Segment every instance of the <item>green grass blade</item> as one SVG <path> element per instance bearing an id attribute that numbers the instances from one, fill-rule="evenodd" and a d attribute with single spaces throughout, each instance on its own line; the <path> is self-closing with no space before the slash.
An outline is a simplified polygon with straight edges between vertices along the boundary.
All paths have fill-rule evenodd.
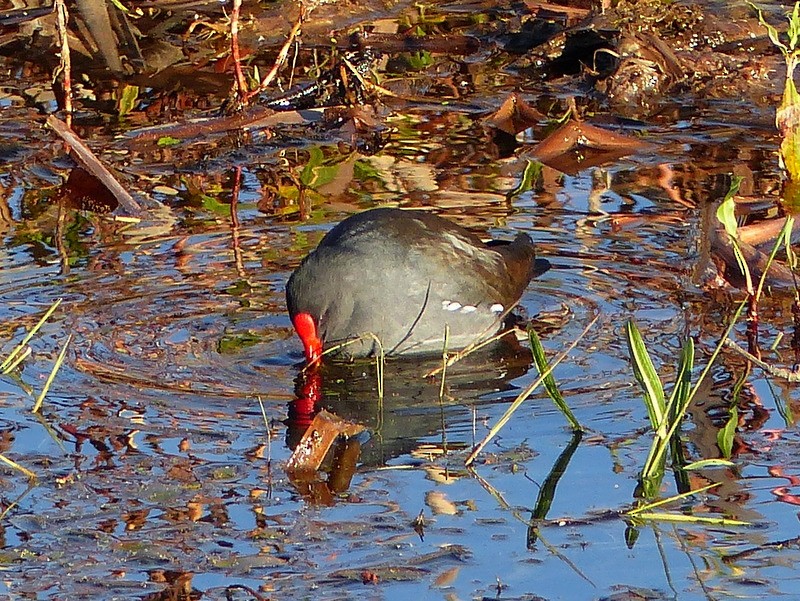
<path id="1" fill-rule="evenodd" d="M 508 408 L 484 437 L 473 449 L 465 460 L 465 466 L 469 467 L 484 448 L 491 441 L 510 419 L 514 413 L 522 404 L 543 381 L 546 376 L 572 351 L 599 319 L 599 316 L 595 316 L 576 339 L 563 351 L 556 356 L 544 372 L 538 378 L 522 391 L 518 395 Z"/>
<path id="2" fill-rule="evenodd" d="M 26 346 L 24 350 L 20 353 L 16 353 L 12 362 L 3 369 L 0 372 L 5 375 L 10 373 L 14 371 L 18 365 L 31 355 L 32 351 L 30 347 Z M 11 355 L 8 357 L 11 358 Z"/>
<path id="3" fill-rule="evenodd" d="M 725 518 L 715 518 L 704 516 L 695 516 L 680 514 L 674 514 L 658 512 L 644 512 L 636 515 L 636 519 L 654 521 L 709 525 L 730 526 L 750 526 L 751 522 L 744 521 Z"/>
<path id="4" fill-rule="evenodd" d="M 634 322 L 630 319 L 626 325 L 627 340 L 635 377 L 645 392 L 645 402 L 653 429 L 657 432 L 660 438 L 666 438 L 665 413 L 666 404 L 663 386 L 653 364 L 640 333 Z"/>
<path id="5" fill-rule="evenodd" d="M 703 370 L 688 396 L 685 400 L 679 411 L 683 414 L 702 386 L 705 379 L 712 368 L 726 340 L 730 334 L 738 320 L 748 300 L 745 300 L 740 302 L 731 320 Z M 667 446 L 665 445 L 658 450 L 657 456 L 652 459 L 655 464 L 664 459 Z M 667 437 L 671 437 L 677 430 L 681 422 L 678 419 L 671 424 Z"/>
<path id="6" fill-rule="evenodd" d="M 558 389 L 556 382 L 551 372 L 544 377 L 543 384 L 549 396 L 568 421 L 573 431 L 582 431 L 583 429 L 569 407 Z M 545 352 L 538 335 L 533 328 L 528 328 L 528 334 L 533 356 L 539 373 L 543 374 L 548 367 L 548 363 Z"/>
<path id="7" fill-rule="evenodd" d="M 682 468 L 687 471 L 705 469 L 711 467 L 734 467 L 737 465 L 729 460 L 721 459 L 705 459 L 689 463 Z"/>
<path id="8" fill-rule="evenodd" d="M 738 224 L 735 214 L 735 205 L 734 196 L 738 191 L 743 177 L 735 175 L 732 179 L 729 189 L 717 210 L 716 215 L 719 222 L 723 225 L 728 236 L 740 271 L 745 278 L 746 282 L 746 287 L 748 294 L 754 294 L 752 278 L 748 265 L 739 245 Z"/>
<path id="9" fill-rule="evenodd" d="M 734 406 L 729 409 L 729 417 L 724 427 L 717 432 L 717 443 L 724 458 L 729 459 L 732 453 L 735 436 L 739 421 L 738 408 Z"/>
<path id="10" fill-rule="evenodd" d="M 791 249 L 791 236 L 793 228 L 794 217 L 788 215 L 782 229 L 777 238 L 769 256 L 765 267 L 761 275 L 755 295 L 755 303 L 757 304 L 760 298 L 767 275 L 774 259 L 782 245 L 786 245 L 787 249 L 787 258 L 790 257 Z M 792 262 L 790 258 L 789 265 L 791 266 Z"/>
<path id="11" fill-rule="evenodd" d="M 667 408 L 666 412 L 669 417 L 670 423 L 676 419 L 683 419 L 683 414 L 679 413 L 678 408 L 682 407 L 686 404 L 686 400 L 691 392 L 692 385 L 691 380 L 695 353 L 693 340 L 689 338 L 684 345 L 681 354 L 675 383 L 673 391 L 667 404 Z"/>

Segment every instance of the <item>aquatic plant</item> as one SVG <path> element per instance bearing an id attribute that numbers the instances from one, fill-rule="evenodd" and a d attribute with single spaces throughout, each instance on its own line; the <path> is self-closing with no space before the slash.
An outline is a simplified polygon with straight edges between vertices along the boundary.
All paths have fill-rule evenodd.
<path id="1" fill-rule="evenodd" d="M 0 374 L 5 375 L 12 374 L 33 352 L 28 344 L 61 303 L 63 299 L 57 299 L 49 308 L 38 321 L 0 364 Z M 64 360 L 67 349 L 71 340 L 71 335 L 69 335 L 63 346 L 45 383 L 32 408 L 32 413 L 38 413 L 49 389 Z M 12 460 L 0 454 L 0 462 L 22 473 L 32 481 L 36 478 L 35 474 Z"/>
<path id="2" fill-rule="evenodd" d="M 800 97 L 793 79 L 793 74 L 800 60 L 800 2 L 794 4 L 793 10 L 788 16 L 788 26 L 784 40 L 775 27 L 765 21 L 761 10 L 754 4 L 750 4 L 757 12 L 760 24 L 766 29 L 770 39 L 783 55 L 787 69 L 781 102 L 776 111 L 776 126 L 782 136 L 780 155 L 782 163 L 788 174 L 788 181 L 784 189 L 784 201 L 795 208 L 800 204 Z"/>

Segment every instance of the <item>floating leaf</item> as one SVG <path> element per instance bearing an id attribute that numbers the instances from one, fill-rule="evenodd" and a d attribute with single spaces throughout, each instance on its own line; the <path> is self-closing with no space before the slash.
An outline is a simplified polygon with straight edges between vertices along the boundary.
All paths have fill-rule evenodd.
<path id="1" fill-rule="evenodd" d="M 521 97 L 516 93 L 512 93 L 497 110 L 484 118 L 484 120 L 487 124 L 512 136 L 513 136 L 540 123 L 545 121 L 547 117 L 529 104 Z"/>

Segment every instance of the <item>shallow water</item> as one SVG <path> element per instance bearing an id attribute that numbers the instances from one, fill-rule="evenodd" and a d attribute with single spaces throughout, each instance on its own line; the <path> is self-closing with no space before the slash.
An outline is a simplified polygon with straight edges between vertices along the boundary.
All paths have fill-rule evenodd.
<path id="1" fill-rule="evenodd" d="M 744 100 L 711 102 L 685 116 L 665 113 L 637 130 L 656 147 L 627 159 L 565 175 L 546 167 L 534 188 L 508 200 L 528 162 L 523 149 L 504 154 L 472 109 L 418 106 L 386 115 L 390 142 L 372 157 L 342 150 L 341 144 L 306 141 L 298 148 L 241 144 L 198 159 L 207 149 L 179 148 L 122 160 L 104 129 L 85 128 L 110 163 L 124 166 L 132 187 L 164 204 L 138 225 L 121 224 L 96 213 L 71 210 L 52 202 L 63 161 L 45 130 L 29 128 L 35 112 L 13 101 L 0 117 L 4 139 L 16 149 L 1 169 L 0 317 L 5 353 L 57 298 L 64 302 L 32 343 L 34 352 L 17 379 L 0 378 L 0 452 L 37 473 L 40 482 L 26 494 L 25 478 L 7 469 L 0 476 L 3 506 L 17 501 L 0 524 L 2 538 L 0 592 L 7 599 L 226 599 L 279 598 L 472 599 L 698 599 L 791 597 L 798 593 L 795 492 L 800 440 L 792 416 L 800 400 L 796 388 L 755 371 L 747 379 L 733 468 L 709 468 L 692 473 L 692 488 L 719 482 L 719 487 L 668 506 L 675 513 L 745 520 L 750 526 L 706 526 L 689 523 L 629 524 L 619 515 L 630 507 L 649 444 L 648 418 L 628 360 L 623 325 L 634 317 L 664 379 L 671 382 L 683 338 L 695 337 L 700 372 L 733 312 L 735 291 L 707 286 L 707 209 L 726 192 L 731 171 L 745 175 L 744 189 L 769 193 L 778 177 L 767 111 Z M 445 399 L 439 400 L 439 381 L 421 377 L 436 361 L 388 362 L 385 399 L 379 404 L 372 365 L 331 366 L 326 370 L 325 406 L 369 428 L 351 484 L 324 504 L 289 481 L 284 470 L 296 432 L 285 422 L 300 371 L 301 349 L 285 313 L 283 286 L 291 271 L 329 228 L 351 212 L 381 204 L 426 207 L 491 237 L 529 232 L 553 268 L 530 286 L 520 305 L 539 330 L 550 357 L 567 347 L 596 316 L 597 323 L 554 372 L 560 388 L 587 433 L 578 441 L 544 392 L 536 391 L 468 472 L 462 465 L 468 452 L 537 374 L 524 353 L 486 353 L 449 370 Z M 742 362 L 723 353 L 690 413 L 683 436 L 689 460 L 719 457 L 716 435 Z M 762 311 L 764 348 L 781 332 L 787 335 L 768 359 L 790 367 L 791 307 L 787 298 L 766 298 Z M 73 341 L 39 418 L 30 413 L 31 395 L 39 391 L 68 333 Z M 306 219 L 300 219 L 293 181 L 309 162 L 320 166 Z M 479 87 L 471 102 L 490 105 L 520 77 L 513 72 L 499 88 Z M 233 164 L 242 168 L 242 187 L 231 219 Z M 740 123 L 743 107 L 754 112 L 746 127 Z M 667 475 L 663 497 L 677 489 Z"/>

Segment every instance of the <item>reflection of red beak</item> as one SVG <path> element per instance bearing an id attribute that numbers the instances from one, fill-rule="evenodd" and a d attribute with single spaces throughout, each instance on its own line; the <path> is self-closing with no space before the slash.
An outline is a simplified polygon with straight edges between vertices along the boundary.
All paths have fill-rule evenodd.
<path id="1" fill-rule="evenodd" d="M 303 344 L 306 359 L 309 364 L 313 364 L 319 360 L 322 354 L 322 342 L 318 334 L 316 325 L 312 316 L 308 313 L 299 313 L 292 318 L 293 324 Z"/>
<path id="2" fill-rule="evenodd" d="M 304 428 L 310 424 L 319 408 L 319 405 L 322 399 L 322 376 L 317 366 L 312 366 L 302 375 L 303 381 L 297 393 L 298 397 L 289 403 L 289 420 L 296 426 L 303 426 Z"/>

